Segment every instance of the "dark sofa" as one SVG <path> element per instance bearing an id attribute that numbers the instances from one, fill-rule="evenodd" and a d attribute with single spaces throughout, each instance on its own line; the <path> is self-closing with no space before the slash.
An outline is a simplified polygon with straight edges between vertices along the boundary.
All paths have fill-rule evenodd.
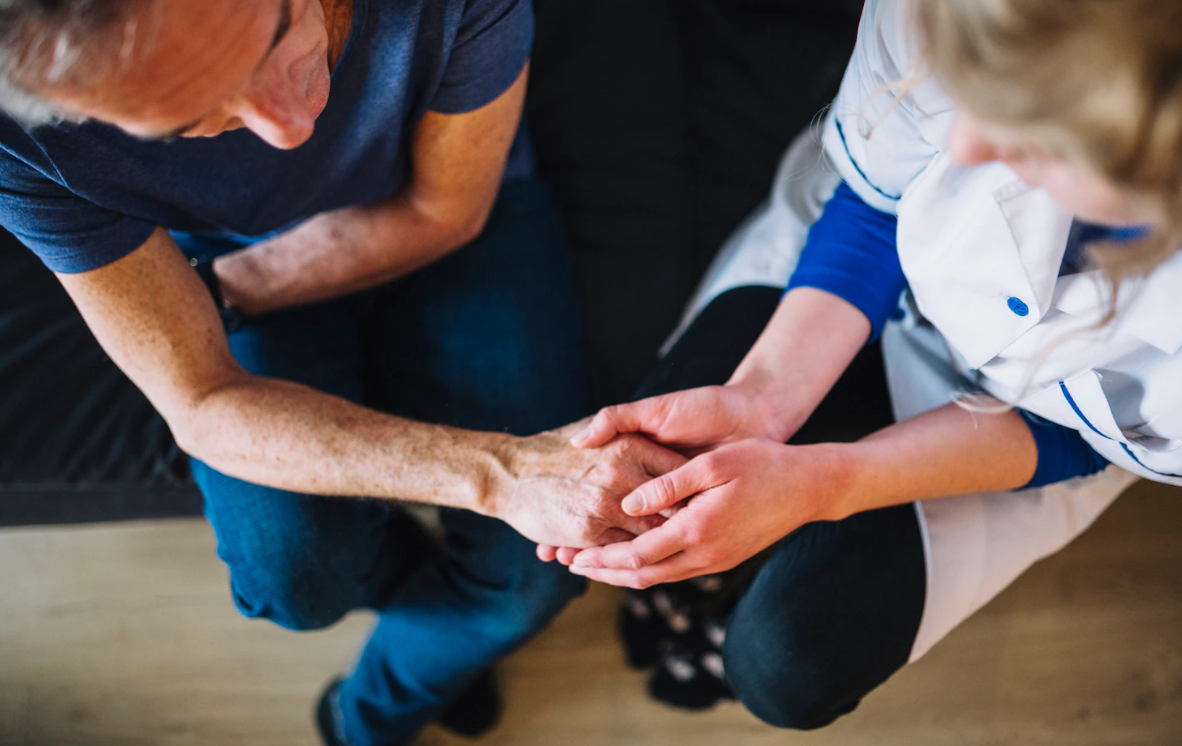
<path id="1" fill-rule="evenodd" d="M 836 90 L 853 42 L 861 3 L 855 0 L 536 0 L 538 30 L 527 116 L 543 174 L 555 187 L 576 261 L 593 399 L 596 405 L 626 399 L 655 360 L 658 347 L 673 328 L 691 291 L 723 239 L 765 196 L 782 149 L 819 113 Z M 76 522 L 197 514 L 201 499 L 189 481 L 187 462 L 148 403 L 102 353 L 55 279 L 6 233 L 0 246 L 0 525 Z M 833 420 L 853 434 L 886 416 L 881 375 L 874 350 L 867 350 L 841 385 L 880 404 L 870 408 L 835 405 Z"/>

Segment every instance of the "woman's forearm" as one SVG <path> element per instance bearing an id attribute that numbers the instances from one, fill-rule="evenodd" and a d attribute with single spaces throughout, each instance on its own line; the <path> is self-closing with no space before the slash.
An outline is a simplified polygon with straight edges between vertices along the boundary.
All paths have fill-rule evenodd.
<path id="1" fill-rule="evenodd" d="M 1038 449 L 1028 426 L 1018 412 L 987 413 L 967 410 L 953 403 L 881 430 L 854 444 L 834 447 L 846 450 L 841 461 L 849 473 L 826 515 L 838 519 L 867 510 L 919 500 L 982 492 L 1015 490 L 1029 483 L 1038 465 Z"/>
<path id="2" fill-rule="evenodd" d="M 869 337 L 872 328 L 867 318 L 856 306 L 829 292 L 809 287 L 799 287 L 786 294 L 768 325 L 727 384 L 756 390 L 764 403 L 768 418 L 776 423 L 778 436 L 785 441 L 802 425 L 828 393 Z"/>

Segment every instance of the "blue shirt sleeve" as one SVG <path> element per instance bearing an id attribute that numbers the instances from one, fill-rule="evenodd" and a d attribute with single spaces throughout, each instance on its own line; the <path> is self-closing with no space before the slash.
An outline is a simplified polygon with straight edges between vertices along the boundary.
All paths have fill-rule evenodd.
<path id="1" fill-rule="evenodd" d="M 1077 431 L 1045 420 L 1021 409 L 1017 409 L 1018 414 L 1023 417 L 1033 436 L 1038 450 L 1038 463 L 1034 477 L 1021 489 L 1030 489 L 1079 477 L 1089 476 L 1105 469 L 1110 463 L 1092 448 Z"/>
<path id="2" fill-rule="evenodd" d="M 493 101 L 512 85 L 522 71 L 530 55 L 533 43 L 534 25 L 531 0 L 468 0 L 458 33 L 439 88 L 429 106 L 432 111 L 447 114 L 455 114 L 473 111 Z"/>
<path id="3" fill-rule="evenodd" d="M 0 223 L 38 256 L 51 271 L 68 274 L 85 272 L 109 264 L 133 251 L 144 243 L 155 229 L 154 225 L 96 205 L 77 195 L 9 151 L 0 149 Z"/>
<path id="4" fill-rule="evenodd" d="M 811 228 L 797 267 L 790 280 L 785 292 L 800 287 L 812 287 L 827 291 L 849 302 L 863 312 L 872 325 L 871 341 L 876 339 L 890 315 L 897 309 L 900 296 L 907 285 L 898 256 L 896 239 L 897 217 L 868 206 L 847 184 L 842 182 L 826 205 L 821 216 Z"/>

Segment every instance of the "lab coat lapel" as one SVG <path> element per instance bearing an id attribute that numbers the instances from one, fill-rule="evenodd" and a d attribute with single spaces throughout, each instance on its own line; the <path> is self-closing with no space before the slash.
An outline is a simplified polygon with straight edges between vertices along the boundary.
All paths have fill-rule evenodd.
<path id="1" fill-rule="evenodd" d="M 1027 187 L 1004 165 L 996 164 L 971 168 L 960 168 L 942 153 L 912 185 L 899 205 L 899 256 L 919 308 L 972 368 L 979 368 L 1034 326 L 1049 309 L 1071 221 L 1042 191 Z"/>
<path id="2" fill-rule="evenodd" d="M 1015 181 L 994 192 L 994 197 L 1011 231 L 1019 259 L 1033 295 L 1034 305 L 1039 309 L 1038 318 L 1042 317 L 1051 306 L 1073 219 L 1072 215 L 1058 206 L 1044 190 L 1030 187 L 1020 181 Z"/>

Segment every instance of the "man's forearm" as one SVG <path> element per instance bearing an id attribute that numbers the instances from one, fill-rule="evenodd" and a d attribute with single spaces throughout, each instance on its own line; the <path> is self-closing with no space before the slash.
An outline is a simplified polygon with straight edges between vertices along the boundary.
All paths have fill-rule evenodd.
<path id="1" fill-rule="evenodd" d="M 391 498 L 470 510 L 502 520 L 533 541 L 564 546 L 590 546 L 622 540 L 657 526 L 665 519 L 627 516 L 620 507 L 621 499 L 642 484 L 685 463 L 684 458 L 638 436 L 625 436 L 600 449 L 581 450 L 570 447 L 569 438 L 585 422 L 524 438 L 427 424 L 385 415 L 293 383 L 242 375 L 216 388 L 169 419 L 183 448 L 222 472 L 247 481 L 299 493 L 331 496 Z"/>
<path id="2" fill-rule="evenodd" d="M 511 438 L 503 434 L 467 431 L 389 416 L 290 382 L 245 375 L 209 392 L 173 422 L 174 432 L 183 449 L 220 471 L 244 480 L 301 493 L 400 499 L 469 509 L 488 515 L 491 511 L 489 480 L 496 467 L 498 452 Z"/>
<path id="3" fill-rule="evenodd" d="M 736 370 L 728 384 L 756 389 L 767 404 L 766 409 L 785 440 L 799 428 L 828 393 L 869 337 L 871 328 L 866 316 L 854 305 L 825 291 L 802 286 L 785 295 L 772 319 L 754 346 Z"/>
<path id="4" fill-rule="evenodd" d="M 369 206 L 349 208 L 315 217 L 288 233 L 214 262 L 225 299 L 248 316 L 325 300 L 371 288 L 429 264 L 477 237 L 489 215 L 501 186 L 510 149 L 520 121 L 529 68 L 527 63 L 514 83 L 495 100 L 474 111 L 463 114 L 444 114 L 428 110 L 414 127 L 410 155 L 411 171 L 405 188 L 390 198 Z"/>
<path id="5" fill-rule="evenodd" d="M 828 519 L 839 519 L 862 511 L 920 500 L 984 492 L 1016 490 L 1029 483 L 1038 465 L 1038 450 L 1028 425 L 1017 412 L 989 413 L 969 411 L 953 403 L 888 427 L 854 444 L 831 446 L 840 456 L 843 485 L 833 503 L 825 512 Z"/>
<path id="6" fill-rule="evenodd" d="M 374 287 L 428 265 L 471 240 L 479 231 L 488 212 L 483 209 L 461 217 L 433 213 L 416 199 L 410 189 L 372 206 L 349 208 L 316 217 L 283 236 L 216 259 L 215 266 L 226 300 L 249 316 L 322 301 Z"/>

